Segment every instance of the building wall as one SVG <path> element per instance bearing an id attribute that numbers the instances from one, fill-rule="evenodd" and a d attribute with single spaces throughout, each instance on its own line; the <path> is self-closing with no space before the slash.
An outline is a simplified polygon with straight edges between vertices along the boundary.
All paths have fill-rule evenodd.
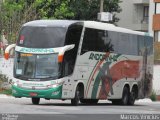
<path id="1" fill-rule="evenodd" d="M 117 14 L 117 17 L 120 18 L 119 22 L 117 24 L 118 26 L 127 28 L 131 28 L 132 26 L 132 20 L 133 22 L 132 18 L 133 14 L 132 10 L 133 8 L 131 0 L 126 1 L 128 2 L 123 2 L 126 0 L 122 0 L 122 3 L 119 4 L 122 10 L 121 12 Z"/>
<path id="2" fill-rule="evenodd" d="M 156 93 L 156 95 L 160 95 L 160 86 L 159 88 L 160 84 L 160 65 L 155 65 L 154 68 L 153 81 L 153 89 Z"/>
<path id="3" fill-rule="evenodd" d="M 153 16 L 153 26 L 152 26 L 154 33 L 155 40 L 156 42 L 160 42 L 160 0 L 153 0 L 153 1 L 155 5 L 155 13 L 154 11 L 155 14 Z"/>
<path id="4" fill-rule="evenodd" d="M 122 3 L 119 4 L 122 9 L 122 12 L 117 14 L 117 17 L 121 18 L 120 19 L 118 23 L 117 24 L 118 26 L 131 29 L 133 30 L 142 31 L 148 31 L 148 18 L 144 17 L 144 6 L 149 6 L 149 0 L 122 0 Z"/>
<path id="5" fill-rule="evenodd" d="M 5 59 L 0 57 L 0 74 L 5 74 L 9 79 L 13 79 L 13 60 L 14 62 L 13 58 L 9 59 L 10 60 L 5 60 Z"/>
<path id="6" fill-rule="evenodd" d="M 153 1 L 155 0 L 150 0 L 149 9 L 149 33 L 153 35 L 153 28 L 152 30 L 153 22 L 153 16 L 155 12 L 155 5 Z"/>

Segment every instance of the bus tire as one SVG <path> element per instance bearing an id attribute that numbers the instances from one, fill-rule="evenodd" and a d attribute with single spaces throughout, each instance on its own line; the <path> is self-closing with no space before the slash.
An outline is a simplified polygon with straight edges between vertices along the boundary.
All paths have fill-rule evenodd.
<path id="1" fill-rule="evenodd" d="M 75 92 L 75 96 L 72 100 L 71 98 L 71 105 L 76 106 L 79 104 L 80 98 L 80 91 L 78 85 Z"/>
<path id="2" fill-rule="evenodd" d="M 84 104 L 87 104 L 87 99 L 80 99 L 80 102 Z"/>
<path id="3" fill-rule="evenodd" d="M 129 96 L 129 99 L 128 104 L 130 105 L 134 105 L 136 97 L 136 92 L 134 87 L 133 87 L 131 92 Z"/>
<path id="4" fill-rule="evenodd" d="M 32 104 L 37 105 L 39 104 L 40 100 L 40 98 L 31 98 L 32 100 Z"/>
<path id="5" fill-rule="evenodd" d="M 121 105 L 128 105 L 129 97 L 129 89 L 125 86 L 123 90 L 122 98 L 120 102 Z"/>

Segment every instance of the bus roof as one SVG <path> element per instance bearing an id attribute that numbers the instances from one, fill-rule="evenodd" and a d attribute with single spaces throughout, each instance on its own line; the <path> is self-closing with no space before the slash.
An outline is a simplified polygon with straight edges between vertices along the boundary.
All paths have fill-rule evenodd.
<path id="1" fill-rule="evenodd" d="M 76 23 L 79 21 L 69 20 L 34 20 L 36 21 L 31 21 L 24 24 L 23 26 L 38 26 L 36 27 L 41 26 L 46 26 L 61 27 L 67 27 L 72 24 Z"/>
<path id="2" fill-rule="evenodd" d="M 127 33 L 140 35 L 144 35 L 151 36 L 149 33 L 136 31 L 130 29 L 119 27 L 116 26 L 112 24 L 99 22 L 93 21 L 84 21 L 84 26 L 88 28 L 92 28 L 106 30 L 118 32 Z"/>
<path id="3" fill-rule="evenodd" d="M 80 21 L 76 20 L 78 21 L 74 20 L 34 20 L 36 21 L 32 21 L 24 24 L 23 26 L 46 26 L 61 27 L 66 27 L 66 28 L 73 24 L 77 24 L 75 23 L 79 24 L 78 23 L 83 25 L 84 27 L 91 28 L 99 29 L 104 30 L 108 30 L 118 32 L 127 33 L 134 34 L 143 35 L 152 36 L 148 33 L 143 32 L 135 31 L 128 29 L 120 27 L 118 27 L 112 24 L 99 22 L 93 21 Z"/>

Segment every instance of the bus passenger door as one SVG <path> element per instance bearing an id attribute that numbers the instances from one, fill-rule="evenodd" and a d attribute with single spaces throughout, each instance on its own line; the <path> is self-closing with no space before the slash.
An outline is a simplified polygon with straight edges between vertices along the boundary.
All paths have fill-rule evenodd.
<path id="1" fill-rule="evenodd" d="M 72 97 L 71 96 L 72 88 L 71 90 L 72 86 L 72 82 L 71 79 L 73 78 L 67 77 L 62 78 L 64 79 L 64 82 L 62 90 L 62 99 L 68 98 Z"/>

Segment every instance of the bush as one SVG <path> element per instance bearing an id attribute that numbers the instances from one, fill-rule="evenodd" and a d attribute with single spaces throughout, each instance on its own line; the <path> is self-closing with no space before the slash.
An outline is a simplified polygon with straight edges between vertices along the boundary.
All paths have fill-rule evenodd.
<path id="1" fill-rule="evenodd" d="M 5 75 L 1 73 L 0 74 L 0 82 L 1 80 L 0 84 L 2 82 L 8 82 L 9 78 Z"/>
<path id="2" fill-rule="evenodd" d="M 1 73 L 0 74 L 0 94 L 4 94 L 11 95 L 12 92 L 8 82 L 9 82 L 9 78 L 5 75 Z"/>
<path id="3" fill-rule="evenodd" d="M 150 97 L 150 98 L 152 101 L 156 101 L 156 95 L 155 91 L 152 91 L 152 93 Z"/>
<path id="4" fill-rule="evenodd" d="M 0 95 L 1 94 L 11 95 L 12 94 L 12 90 L 10 89 L 4 89 L 0 91 Z"/>

